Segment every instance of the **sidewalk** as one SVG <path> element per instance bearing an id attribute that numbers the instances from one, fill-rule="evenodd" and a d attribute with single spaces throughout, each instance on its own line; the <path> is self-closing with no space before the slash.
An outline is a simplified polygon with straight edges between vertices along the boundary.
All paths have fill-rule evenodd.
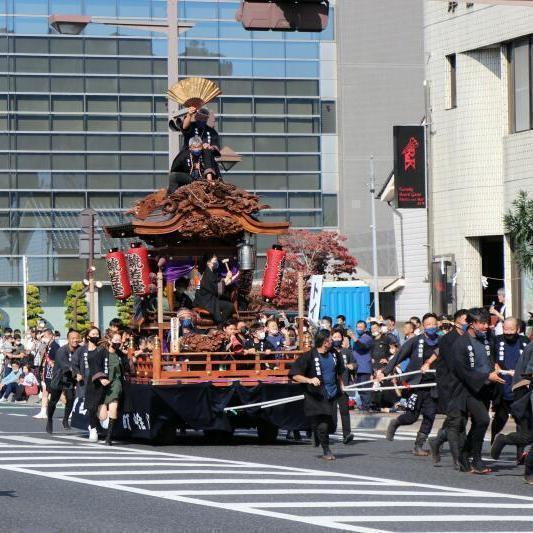
<path id="1" fill-rule="evenodd" d="M 363 430 L 367 430 L 386 431 L 391 419 L 394 419 L 403 413 L 388 413 L 362 414 L 358 411 L 351 410 L 350 413 L 352 431 Z M 437 415 L 433 427 L 432 433 L 437 432 L 442 426 L 445 419 L 445 415 Z M 515 432 L 516 428 L 514 421 L 510 418 L 503 430 L 504 433 Z M 410 426 L 403 426 L 401 430 L 417 431 L 422 420 L 421 416 L 419 421 Z M 488 431 L 490 434 L 490 425 Z"/>

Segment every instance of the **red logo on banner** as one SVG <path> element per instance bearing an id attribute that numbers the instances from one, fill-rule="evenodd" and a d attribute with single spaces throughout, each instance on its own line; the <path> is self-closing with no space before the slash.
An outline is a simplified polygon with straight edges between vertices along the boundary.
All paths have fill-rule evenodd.
<path id="1" fill-rule="evenodd" d="M 407 171 L 410 169 L 416 170 L 416 153 L 418 146 L 419 148 L 419 143 L 415 137 L 411 137 L 406 145 L 401 152 L 404 158 L 404 170 Z"/>

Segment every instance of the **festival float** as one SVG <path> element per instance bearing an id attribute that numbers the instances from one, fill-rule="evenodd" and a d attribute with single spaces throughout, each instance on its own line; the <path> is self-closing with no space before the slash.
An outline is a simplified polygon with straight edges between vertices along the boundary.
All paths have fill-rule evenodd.
<path id="1" fill-rule="evenodd" d="M 301 386 L 289 381 L 288 374 L 292 362 L 308 347 L 303 344 L 303 277 L 299 283 L 299 347 L 293 351 L 248 354 L 219 351 L 226 336 L 208 310 L 193 305 L 192 309 L 176 308 L 174 288 L 178 279 L 187 279 L 194 289 L 200 282 L 199 264 L 206 254 L 216 254 L 219 259 L 218 275 L 221 280 L 229 273 L 234 282 L 227 296 L 233 310 L 233 318 L 246 322 L 249 326 L 256 322 L 259 309 L 250 309 L 249 299 L 256 266 L 252 235 L 281 236 L 289 230 L 288 222 L 260 222 L 261 211 L 268 208 L 257 196 L 224 181 L 220 175 L 215 180 L 197 179 L 174 189 L 161 189 L 132 204 L 129 223 L 103 228 L 109 237 L 130 246 L 109 250 L 106 260 L 114 297 L 123 300 L 135 295 L 135 308 L 132 328 L 141 335 L 155 337 L 154 350 L 133 359 L 134 345 L 128 351 L 136 372 L 127 378 L 117 436 L 164 441 L 173 440 L 178 429 L 203 430 L 207 436 L 217 440 L 231 435 L 236 428 L 256 428 L 261 442 L 274 442 L 280 430 L 307 430 L 308 422 L 304 415 L 302 402 L 275 405 L 275 401 L 302 393 Z M 275 244 L 268 252 L 261 290 L 264 301 L 271 303 L 278 293 L 283 271 L 285 252 Z M 173 92 L 174 96 L 189 87 L 177 100 L 188 108 L 193 100 L 197 109 L 206 104 L 206 98 L 191 93 L 189 79 L 180 82 Z M 74 412 L 73 423 L 76 427 L 87 428 L 78 405 Z M 195 330 L 184 335 L 183 320 L 191 321 Z M 209 82 L 208 89 L 213 97 L 218 95 Z M 274 401 L 273 408 L 264 403 Z"/>

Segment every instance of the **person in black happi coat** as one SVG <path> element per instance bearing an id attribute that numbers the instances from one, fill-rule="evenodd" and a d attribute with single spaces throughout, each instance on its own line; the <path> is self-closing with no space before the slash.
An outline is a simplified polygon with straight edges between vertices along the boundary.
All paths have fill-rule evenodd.
<path id="1" fill-rule="evenodd" d="M 468 325 L 466 321 L 468 310 L 464 309 L 460 309 L 454 315 L 454 326 L 452 330 L 439 339 L 439 356 L 435 364 L 438 398 L 438 412 L 447 415 L 448 411 L 452 385 L 454 378 L 451 369 L 453 353 L 452 349 L 456 340 L 465 334 Z M 433 461 L 436 465 L 441 461 L 440 453 L 442 445 L 448 441 L 448 416 L 436 436 L 428 439 Z M 455 456 L 454 461 L 458 460 Z"/>
<path id="2" fill-rule="evenodd" d="M 174 160 L 172 164 L 169 176 L 169 185 L 168 192 L 172 193 L 179 187 L 190 184 L 195 181 L 204 179 L 208 181 L 214 181 L 220 177 L 218 167 L 213 152 L 202 147 L 202 140 L 198 137 L 192 137 L 189 142 L 189 146 L 180 151 Z"/>
<path id="3" fill-rule="evenodd" d="M 210 313 L 216 323 L 224 322 L 231 318 L 233 311 L 233 304 L 229 301 L 221 299 L 222 290 L 219 290 L 218 264 L 218 257 L 214 254 L 209 254 L 204 257 L 203 264 L 205 265 L 199 289 L 195 292 L 194 307 L 204 309 Z M 226 287 L 232 283 L 233 277 L 229 272 L 222 282 Z"/>
<path id="4" fill-rule="evenodd" d="M 452 371 L 455 377 L 450 397 L 448 416 L 448 438 L 453 457 L 458 457 L 457 468 L 462 471 L 485 475 L 491 471 L 482 461 L 482 449 L 485 433 L 490 422 L 489 413 L 489 405 L 494 396 L 494 383 L 505 383 L 494 367 L 494 360 L 490 343 L 487 338 L 490 321 L 490 314 L 484 308 L 474 308 L 469 310 L 467 317 L 468 327 L 466 334 L 456 340 L 453 346 L 453 358 Z M 464 443 L 461 438 L 469 416 L 471 420 L 471 427 Z"/>
<path id="5" fill-rule="evenodd" d="M 519 423 L 517 426 L 517 431 L 506 434 L 501 433 L 497 435 L 492 445 L 491 452 L 491 457 L 497 461 L 506 445 L 514 445 L 521 449 L 528 445 L 533 443 L 533 386 L 530 378 L 533 374 L 533 343 L 529 343 L 521 355 L 516 367 L 512 381 L 512 390 L 515 397 L 515 400 L 511 407 L 512 413 Z M 533 484 L 533 454 L 530 450 L 526 460 L 526 454 L 519 459 L 524 460 L 526 464 L 526 482 Z"/>
<path id="6" fill-rule="evenodd" d="M 110 382 L 108 378 L 108 362 L 107 351 L 104 347 L 100 345 L 101 335 L 99 328 L 93 327 L 88 332 L 86 336 L 88 352 L 88 376 L 85 393 L 85 407 L 89 416 L 89 440 L 95 443 L 98 439 L 98 435 L 97 430 L 99 421 L 98 418 L 98 407 L 104 403 L 105 392 L 105 388 Z"/>
<path id="7" fill-rule="evenodd" d="M 519 334 L 519 321 L 513 317 L 507 317 L 503 324 L 503 335 L 497 335 L 494 339 L 493 346 L 496 368 L 508 372 L 502 376 L 506 383 L 505 384 L 496 386 L 497 390 L 493 403 L 494 415 L 491 427 L 491 443 L 493 443 L 496 437 L 503 429 L 512 413 L 511 408 L 514 401 L 519 399 L 521 395 L 521 390 L 513 391 L 513 378 L 518 362 L 529 342 L 527 337 Z M 517 450 L 517 460 L 521 457 L 523 450 L 520 446 Z M 518 430 L 520 433 L 520 420 L 515 417 L 514 418 Z"/>
<path id="8" fill-rule="evenodd" d="M 344 367 L 341 357 L 332 351 L 332 339 L 329 331 L 320 329 L 315 338 L 315 348 L 301 355 L 299 359 L 292 365 L 289 375 L 295 382 L 305 384 L 307 388 L 304 392 L 304 414 L 311 418 L 312 426 L 319 443 L 323 449 L 323 459 L 328 461 L 336 460 L 329 447 L 329 433 L 335 433 L 337 414 L 337 400 L 343 391 L 342 378 Z"/>
<path id="9" fill-rule="evenodd" d="M 391 359 L 383 370 L 377 372 L 376 376 L 381 380 L 386 375 L 390 375 L 403 360 L 410 359 L 405 372 L 420 371 L 421 373 L 405 377 L 408 385 L 431 384 L 435 383 L 434 373 L 427 373 L 433 363 L 437 360 L 439 339 L 436 314 L 430 313 L 423 316 L 424 333 L 408 340 L 396 355 Z M 414 444 L 413 454 L 417 456 L 426 456 L 430 454 L 423 447 L 431 431 L 437 411 L 437 389 L 429 386 L 425 388 L 417 388 L 415 392 L 411 393 L 408 399 L 408 411 L 391 421 L 387 430 L 386 439 L 393 441 L 396 430 L 402 425 L 410 425 L 416 422 L 422 414 L 423 419 Z"/>
<path id="10" fill-rule="evenodd" d="M 78 350 L 80 339 L 79 333 L 75 330 L 70 330 L 67 336 L 67 343 L 58 349 L 56 353 L 51 382 L 49 402 L 47 408 L 47 421 L 46 430 L 49 434 L 53 432 L 53 416 L 58 402 L 62 394 L 65 394 L 66 401 L 63 419 L 63 425 L 64 429 L 70 429 L 69 418 L 72 411 L 74 400 L 76 380 L 76 372 L 74 368 L 74 354 Z"/>

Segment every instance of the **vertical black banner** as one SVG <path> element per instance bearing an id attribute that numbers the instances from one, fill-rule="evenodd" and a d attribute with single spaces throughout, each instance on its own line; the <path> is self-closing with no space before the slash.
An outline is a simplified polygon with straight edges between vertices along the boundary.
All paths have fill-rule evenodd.
<path id="1" fill-rule="evenodd" d="M 426 168 L 424 135 L 424 126 L 393 126 L 394 142 L 394 162 L 395 192 L 398 208 L 426 208 Z"/>

